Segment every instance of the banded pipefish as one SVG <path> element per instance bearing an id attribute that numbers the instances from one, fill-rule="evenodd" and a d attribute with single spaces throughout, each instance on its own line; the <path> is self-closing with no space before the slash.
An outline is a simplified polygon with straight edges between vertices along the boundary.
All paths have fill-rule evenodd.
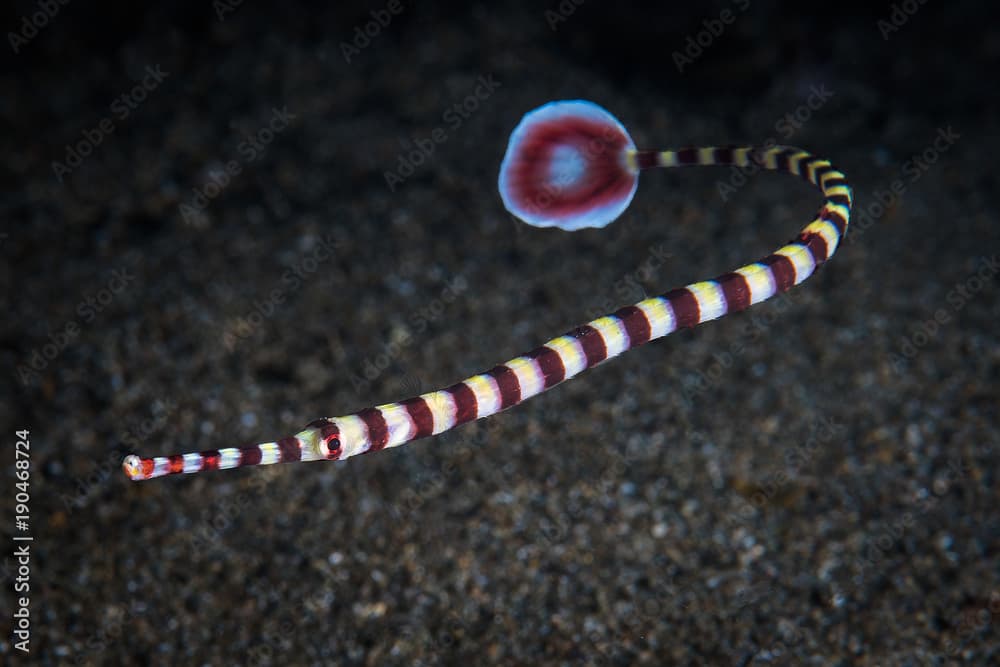
<path id="1" fill-rule="evenodd" d="M 657 167 L 732 165 L 767 169 L 799 176 L 820 189 L 825 201 L 813 220 L 790 242 L 760 260 L 709 280 L 696 282 L 623 308 L 576 328 L 523 355 L 446 388 L 396 402 L 367 408 L 347 416 L 317 419 L 296 434 L 263 444 L 149 458 L 130 455 L 123 460 L 124 471 L 131 480 L 146 480 L 172 474 L 290 462 L 340 460 L 401 445 L 510 408 L 632 348 L 684 328 L 694 326 L 764 301 L 802 282 L 834 254 L 847 230 L 853 197 L 844 175 L 825 160 L 800 149 L 783 146 L 692 147 L 661 151 L 637 150 L 626 129 L 610 113 L 590 102 L 575 100 L 549 103 L 525 115 L 512 134 L 500 171 L 499 188 L 506 209 L 530 225 L 568 230 L 606 226 L 624 212 L 635 194 L 640 171 Z"/>

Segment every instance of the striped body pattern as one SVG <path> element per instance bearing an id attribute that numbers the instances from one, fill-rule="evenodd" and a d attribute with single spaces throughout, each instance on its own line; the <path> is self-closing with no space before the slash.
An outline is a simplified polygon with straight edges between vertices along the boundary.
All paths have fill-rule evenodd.
<path id="1" fill-rule="evenodd" d="M 633 196 L 639 171 L 658 167 L 750 165 L 795 175 L 818 187 L 825 201 L 813 220 L 791 241 L 762 259 L 709 280 L 692 283 L 620 309 L 567 332 L 518 357 L 448 387 L 397 402 L 370 407 L 350 415 L 316 420 L 298 434 L 264 444 L 150 458 L 128 455 L 122 465 L 130 480 L 144 480 L 172 474 L 300 461 L 339 460 L 400 445 L 496 414 L 637 346 L 764 301 L 804 281 L 836 251 L 847 230 L 853 197 L 844 175 L 826 160 L 792 147 L 704 147 L 662 151 L 637 151 L 621 125 L 603 109 L 585 101 L 554 102 L 528 114 L 513 135 L 501 170 L 500 187 L 506 208 L 529 224 L 573 229 L 607 225 L 623 211 Z"/>

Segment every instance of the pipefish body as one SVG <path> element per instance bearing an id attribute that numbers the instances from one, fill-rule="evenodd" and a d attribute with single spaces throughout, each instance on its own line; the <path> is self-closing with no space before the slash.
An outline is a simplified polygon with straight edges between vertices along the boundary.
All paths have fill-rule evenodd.
<path id="1" fill-rule="evenodd" d="M 130 455 L 123 460 L 124 471 L 131 480 L 146 480 L 173 474 L 290 462 L 343 460 L 356 455 L 396 447 L 508 409 L 634 347 L 764 301 L 805 280 L 835 253 L 848 228 L 853 195 L 844 175 L 825 160 L 800 149 L 783 146 L 692 147 L 661 151 L 637 150 L 626 129 L 610 113 L 590 102 L 574 100 L 549 103 L 526 114 L 513 132 L 500 170 L 499 189 L 506 209 L 528 224 L 571 231 L 587 227 L 604 227 L 625 211 L 634 196 L 640 171 L 657 167 L 718 166 L 754 167 L 796 175 L 818 187 L 826 201 L 813 219 L 792 241 L 758 261 L 711 279 L 693 283 L 620 309 L 578 327 L 525 354 L 448 387 L 396 402 L 370 407 L 346 416 L 317 419 L 297 434 L 262 444 L 148 458 Z"/>

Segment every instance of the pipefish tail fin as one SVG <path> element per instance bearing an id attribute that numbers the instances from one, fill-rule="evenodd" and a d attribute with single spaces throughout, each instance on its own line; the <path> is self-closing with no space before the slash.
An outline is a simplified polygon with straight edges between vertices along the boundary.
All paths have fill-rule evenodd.
<path id="1" fill-rule="evenodd" d="M 588 227 L 603 227 L 615 220 L 630 204 L 638 185 L 638 169 L 627 159 L 635 150 L 635 145 L 625 128 L 614 116 L 594 103 L 580 100 L 551 102 L 526 114 L 512 133 L 501 167 L 498 186 L 505 206 L 513 214 L 528 224 L 541 227 L 557 227 L 570 231 Z"/>

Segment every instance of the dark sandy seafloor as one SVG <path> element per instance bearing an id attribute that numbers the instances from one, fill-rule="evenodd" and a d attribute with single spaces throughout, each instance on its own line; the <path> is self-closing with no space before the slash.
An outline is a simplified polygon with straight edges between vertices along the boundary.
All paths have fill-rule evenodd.
<path id="1" fill-rule="evenodd" d="M 321 10 L 232 3 L 220 22 L 208 2 L 163 9 L 62 7 L 2 70 L 2 362 L 4 610 L 15 608 L 14 430 L 30 428 L 30 655 L 15 650 L 8 611 L 0 623 L 3 664 L 378 665 L 577 664 L 872 665 L 995 664 L 1000 656 L 1000 516 L 996 477 L 1000 455 L 1000 330 L 996 72 L 1000 30 L 971 3 L 926 3 L 883 39 L 878 23 L 893 11 L 879 2 L 856 15 L 754 2 L 693 6 L 680 10 L 586 2 L 552 20 L 556 2 L 516 11 L 488 5 L 408 5 L 346 60 L 342 48 L 384 3 Z M 515 356 L 598 314 L 762 257 L 799 232 L 821 201 L 815 190 L 785 175 L 754 175 L 721 197 L 727 169 L 644 173 L 635 203 L 613 227 L 570 234 L 516 224 L 502 208 L 495 182 L 509 132 L 525 112 L 550 99 L 592 99 L 619 116 L 641 147 L 780 141 L 830 157 L 852 179 L 858 208 L 848 239 L 829 264 L 786 296 L 638 349 L 499 416 L 405 447 L 339 463 L 274 466 L 130 483 L 118 467 L 127 452 L 155 455 L 274 440 L 311 422 L 446 385 Z M 727 7 L 735 19 L 680 73 L 670 55 Z M 400 159 L 430 142 L 434 147 L 399 183 Z M 68 173 L 66 147 L 89 139 L 101 137 Z M 20 3 L 3 28 L 16 31 L 35 4 Z"/>

